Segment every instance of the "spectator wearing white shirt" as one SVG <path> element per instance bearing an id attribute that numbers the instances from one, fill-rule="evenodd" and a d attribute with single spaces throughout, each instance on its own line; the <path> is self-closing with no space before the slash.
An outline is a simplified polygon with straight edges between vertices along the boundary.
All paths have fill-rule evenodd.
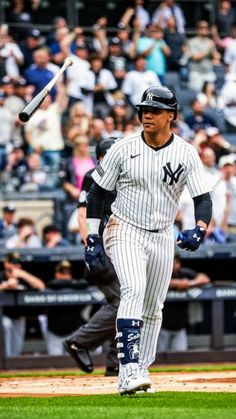
<path id="1" fill-rule="evenodd" d="M 150 15 L 149 13 L 144 6 L 144 0 L 133 0 L 131 6 L 127 7 L 127 8 L 119 21 L 126 25 L 130 24 L 132 19 L 133 27 L 134 25 L 134 21 L 138 21 L 139 26 L 142 31 L 144 31 L 146 27 L 150 22 Z"/>
<path id="2" fill-rule="evenodd" d="M 68 57 L 73 61 L 73 65 L 67 68 L 66 75 L 67 73 L 67 93 L 69 97 L 69 106 L 73 105 L 76 102 L 82 100 L 82 95 L 80 86 L 81 80 L 89 69 L 90 65 L 88 59 L 88 48 L 86 42 L 78 42 L 76 45 L 75 52 Z"/>
<path id="3" fill-rule="evenodd" d="M 224 115 L 227 127 L 227 131 L 236 132 L 236 72 L 234 73 L 230 73 L 226 76 L 226 80 L 220 92 L 219 98 L 220 98 Z"/>
<path id="4" fill-rule="evenodd" d="M 12 115 L 12 127 L 11 140 L 14 145 L 23 145 L 24 143 L 22 124 L 18 117 L 19 112 L 23 109 L 26 104 L 26 97 L 27 87 L 26 80 L 22 78 L 14 82 L 6 76 L 4 77 L 5 81 L 5 85 L 3 87 L 6 95 L 5 104 L 6 108 L 8 108 Z"/>
<path id="5" fill-rule="evenodd" d="M 219 167 L 221 170 L 226 187 L 227 192 L 229 196 L 229 209 L 227 218 L 226 223 L 227 221 L 227 241 L 236 241 L 236 185 L 235 166 L 236 156 L 233 154 L 231 154 L 226 156 L 222 156 L 219 161 Z"/>
<path id="6" fill-rule="evenodd" d="M 228 67 L 228 69 L 229 73 L 233 73 L 236 74 L 236 25 L 235 23 L 232 27 L 231 38 L 230 42 L 226 45 L 224 53 L 224 62 Z"/>
<path id="7" fill-rule="evenodd" d="M 218 168 L 216 165 L 216 153 L 209 147 L 205 147 L 201 153 L 201 157 L 207 177 L 207 179 L 212 191 L 211 195 L 213 204 L 213 210 L 212 219 L 207 232 L 205 240 L 205 243 L 209 243 L 213 242 L 222 243 L 226 242 L 226 237 L 229 220 L 229 211 L 231 206 L 232 200 L 230 197 L 229 189 L 231 188 L 231 193 L 233 197 L 232 190 L 234 187 L 234 181 L 227 186 L 227 178 L 230 171 L 232 176 L 232 169 L 234 162 L 232 155 L 223 156 L 219 161 Z M 194 209 L 189 192 L 185 187 L 180 199 L 179 211 L 177 219 L 181 221 L 183 229 L 188 229 L 189 226 L 194 219 Z M 236 198 L 236 186 L 234 194 Z"/>
<path id="8" fill-rule="evenodd" d="M 56 173 L 59 168 L 61 160 L 61 152 L 64 148 L 64 141 L 61 126 L 61 122 L 62 114 L 66 107 L 67 103 L 67 99 L 62 88 L 61 88 L 57 96 L 57 100 L 53 103 L 50 95 L 47 96 L 36 113 L 25 126 L 25 137 L 30 149 L 40 154 L 42 163 L 44 165 L 51 169 L 52 173 Z"/>
<path id="9" fill-rule="evenodd" d="M 172 16 L 174 16 L 176 20 L 177 30 L 181 34 L 185 33 L 185 25 L 186 23 L 184 14 L 182 9 L 176 4 L 174 0 L 163 0 L 159 6 L 156 9 L 153 14 L 152 19 L 152 23 L 157 25 L 161 27 L 162 29 L 166 29 L 168 19 Z"/>
<path id="10" fill-rule="evenodd" d="M 34 223 L 32 219 L 30 218 L 22 218 L 18 220 L 17 229 L 17 233 L 10 238 L 6 241 L 6 249 L 23 248 L 41 248 L 42 246 L 41 240 L 39 238 L 35 232 Z"/>
<path id="11" fill-rule="evenodd" d="M 1 171 L 5 168 L 7 161 L 7 156 L 11 141 L 14 122 L 13 123 L 13 118 L 12 114 L 9 109 L 5 106 L 5 93 L 2 91 L 0 91 L 0 124 L 1 128 L 0 133 L 0 171 Z"/>
<path id="12" fill-rule="evenodd" d="M 92 114 L 97 118 L 102 118 L 107 117 L 110 111 L 110 107 L 114 105 L 114 100 L 111 94 L 116 91 L 117 87 L 116 81 L 111 71 L 107 69 L 103 68 L 103 60 L 99 55 L 95 54 L 91 54 L 90 61 L 91 67 L 89 71 L 87 71 L 81 81 L 81 90 L 83 94 L 83 98 L 82 100 L 88 112 Z"/>
<path id="13" fill-rule="evenodd" d="M 149 12 L 145 9 L 144 4 L 144 0 L 134 0 L 135 16 L 135 17 L 139 20 L 141 28 L 143 31 L 150 22 L 150 17 Z"/>
<path id="14" fill-rule="evenodd" d="M 213 149 L 209 147 L 202 148 L 201 158 L 207 177 L 210 186 L 212 190 L 213 213 L 209 231 L 206 238 L 208 238 L 212 241 L 221 242 L 225 242 L 225 219 L 227 208 L 227 192 L 225 180 L 223 178 L 220 168 L 216 166 L 216 154 Z"/>
<path id="15" fill-rule="evenodd" d="M 127 73 L 124 79 L 122 86 L 122 90 L 129 104 L 135 109 L 137 103 L 140 101 L 143 91 L 149 87 L 153 85 L 162 85 L 157 75 L 154 71 L 146 69 L 146 60 L 144 55 L 141 54 L 136 56 L 135 61 L 135 68 Z"/>
<path id="16" fill-rule="evenodd" d="M 16 81 L 20 74 L 19 67 L 21 65 L 24 63 L 24 57 L 19 47 L 12 39 L 8 33 L 8 29 L 6 25 L 0 25 L 0 50 L 1 72 L 1 76 L 7 75 L 7 76 Z"/>

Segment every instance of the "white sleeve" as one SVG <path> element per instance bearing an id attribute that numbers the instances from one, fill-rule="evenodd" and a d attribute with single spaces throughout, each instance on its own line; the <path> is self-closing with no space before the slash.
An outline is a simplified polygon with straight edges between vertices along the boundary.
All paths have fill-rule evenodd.
<path id="1" fill-rule="evenodd" d="M 94 74 L 90 71 L 89 71 L 84 74 L 83 75 L 80 82 L 80 87 L 90 90 L 94 89 L 95 85 L 95 79 Z"/>
<path id="2" fill-rule="evenodd" d="M 16 59 L 20 60 L 24 60 L 24 56 L 21 50 L 18 46 L 18 45 L 13 43 L 12 42 L 11 47 L 13 51 L 13 53 Z"/>
<path id="3" fill-rule="evenodd" d="M 122 89 L 123 93 L 127 95 L 131 95 L 133 92 L 132 83 L 132 79 L 131 74 L 132 73 L 128 72 L 125 77 L 122 84 Z"/>
<path id="4" fill-rule="evenodd" d="M 152 83 L 154 84 L 152 85 L 156 85 L 160 86 L 162 85 L 159 78 L 155 72 L 151 70 L 150 69 L 151 76 L 150 78 Z"/>
<path id="5" fill-rule="evenodd" d="M 115 190 L 116 183 L 120 173 L 120 147 L 117 147 L 117 144 L 114 144 L 108 151 L 103 159 L 96 167 L 92 174 L 92 177 L 97 184 L 104 189 L 112 191 L 114 188 Z"/>
<path id="6" fill-rule="evenodd" d="M 232 49 L 229 45 L 229 47 L 225 49 L 224 58 L 224 60 L 225 64 L 230 65 L 231 65 L 234 57 L 233 58 Z"/>
<path id="7" fill-rule="evenodd" d="M 186 181 L 188 189 L 192 198 L 203 194 L 211 191 L 210 185 L 208 184 L 208 180 L 201 160 L 199 156 L 197 151 L 192 147 L 192 148 L 189 153 L 189 170 Z"/>
<path id="8" fill-rule="evenodd" d="M 111 89 L 115 89 L 117 88 L 117 84 L 115 79 L 111 71 L 104 69 L 104 71 L 101 77 L 101 81 L 102 85 L 104 82 L 106 88 L 110 90 Z"/>

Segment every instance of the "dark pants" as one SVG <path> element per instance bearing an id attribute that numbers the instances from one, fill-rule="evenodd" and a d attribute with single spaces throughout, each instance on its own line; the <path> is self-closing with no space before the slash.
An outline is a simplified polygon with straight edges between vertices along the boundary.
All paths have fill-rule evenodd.
<path id="1" fill-rule="evenodd" d="M 119 282 L 113 267 L 109 259 L 107 257 L 107 267 L 98 274 L 92 273 L 85 268 L 85 278 L 92 284 L 97 286 L 104 294 L 107 301 L 91 318 L 87 323 L 79 328 L 70 338 L 76 341 L 80 347 L 88 349 L 95 349 L 109 339 L 109 347 L 107 357 L 107 367 L 118 367 L 117 352 L 115 339 L 116 329 L 115 327 L 116 323 L 116 319 L 120 298 L 120 289 Z"/>

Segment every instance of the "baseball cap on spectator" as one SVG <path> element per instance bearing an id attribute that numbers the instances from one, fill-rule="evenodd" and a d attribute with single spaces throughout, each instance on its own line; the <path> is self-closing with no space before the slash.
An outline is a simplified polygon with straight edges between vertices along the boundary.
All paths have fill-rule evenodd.
<path id="1" fill-rule="evenodd" d="M 115 101 L 114 106 L 117 106 L 122 107 L 126 106 L 126 104 L 124 100 L 122 99 L 118 99 L 116 100 Z"/>
<path id="2" fill-rule="evenodd" d="M 123 22 L 119 22 L 117 25 L 117 28 L 120 30 L 124 30 L 129 29 L 129 26 L 127 25 Z"/>
<path id="3" fill-rule="evenodd" d="M 77 43 L 75 48 L 78 49 L 87 49 L 88 47 L 86 43 L 82 41 L 78 43 Z"/>
<path id="4" fill-rule="evenodd" d="M 21 262 L 21 258 L 19 253 L 17 252 L 12 252 L 12 253 L 7 254 L 5 259 L 8 263 L 9 262 L 13 264 L 20 264 Z"/>
<path id="5" fill-rule="evenodd" d="M 234 154 L 231 154 L 223 156 L 219 159 L 218 165 L 220 169 L 226 166 L 226 165 L 230 165 L 234 166 L 235 162 L 235 156 Z"/>
<path id="6" fill-rule="evenodd" d="M 220 134 L 220 132 L 218 128 L 216 127 L 208 127 L 206 130 L 207 135 L 208 137 L 212 137 L 216 135 Z"/>
<path id="7" fill-rule="evenodd" d="M 27 82 L 26 79 L 22 78 L 21 78 L 17 80 L 16 80 L 14 84 L 16 88 L 17 87 L 22 87 L 27 86 Z"/>
<path id="8" fill-rule="evenodd" d="M 57 272 L 61 272 L 70 271 L 72 270 L 72 266 L 70 262 L 67 260 L 63 260 L 57 264 L 55 268 L 56 273 Z"/>
<path id="9" fill-rule="evenodd" d="M 2 86 L 10 84 L 13 84 L 13 82 L 9 76 L 5 76 L 1 78 L 0 81 L 0 85 Z"/>
<path id="10" fill-rule="evenodd" d="M 32 37 L 37 39 L 40 38 L 41 34 L 39 30 L 37 29 L 33 29 L 29 31 L 27 35 L 27 37 Z"/>
<path id="11" fill-rule="evenodd" d="M 121 45 L 121 42 L 119 38 L 117 37 L 113 37 L 112 39 L 111 37 L 110 44 L 111 45 Z"/>
<path id="12" fill-rule="evenodd" d="M 13 204 L 9 204 L 3 207 L 3 212 L 10 212 L 12 213 L 16 211 L 16 209 L 14 205 Z"/>

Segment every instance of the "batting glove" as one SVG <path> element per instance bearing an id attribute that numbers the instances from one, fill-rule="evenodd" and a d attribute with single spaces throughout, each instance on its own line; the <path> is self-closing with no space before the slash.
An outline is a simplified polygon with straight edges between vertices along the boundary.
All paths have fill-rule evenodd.
<path id="1" fill-rule="evenodd" d="M 97 234 L 92 234 L 87 236 L 87 245 L 85 249 L 85 262 L 88 269 L 93 272 L 98 272 L 105 267 L 105 253 L 99 237 Z"/>
<path id="2" fill-rule="evenodd" d="M 202 242 L 203 242 L 206 232 L 206 231 L 203 227 L 197 226 L 194 229 L 190 230 L 185 230 L 182 232 L 180 232 L 177 238 L 177 244 L 180 248 L 191 252 L 197 250 Z"/>

